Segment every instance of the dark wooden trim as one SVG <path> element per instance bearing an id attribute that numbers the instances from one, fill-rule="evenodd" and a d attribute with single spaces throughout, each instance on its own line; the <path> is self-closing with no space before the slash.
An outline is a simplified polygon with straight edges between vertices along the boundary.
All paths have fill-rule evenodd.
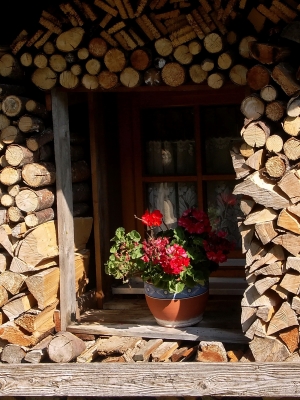
<path id="1" fill-rule="evenodd" d="M 92 186 L 93 215 L 94 221 L 93 227 L 95 252 L 96 284 L 96 292 L 97 306 L 102 309 L 103 303 L 104 292 L 103 277 L 103 265 L 107 249 L 109 248 L 108 215 L 108 207 L 107 184 L 106 178 L 107 176 L 105 152 L 105 134 L 102 109 L 101 105 L 102 97 L 99 93 L 88 93 L 89 119 L 90 141 L 91 170 Z"/>
<path id="2" fill-rule="evenodd" d="M 167 396 L 186 397 L 191 396 L 250 397 L 300 397 L 300 363 L 208 363 L 182 362 L 180 363 L 119 363 L 103 364 L 99 363 L 81 364 L 22 364 L 0 365 L 1 384 L 0 389 L 0 396 L 77 396 L 81 394 L 87 397 L 91 396 L 104 397 L 163 397 Z"/>
<path id="3" fill-rule="evenodd" d="M 76 320 L 76 301 L 75 278 L 74 245 L 73 197 L 72 192 L 72 182 L 71 165 L 70 142 L 68 107 L 68 94 L 53 88 L 51 95 L 52 99 L 52 111 L 54 138 L 54 142 L 56 169 L 56 188 L 57 210 L 58 239 L 59 249 L 60 283 L 60 307 L 61 329 L 65 330 L 68 325 Z"/>

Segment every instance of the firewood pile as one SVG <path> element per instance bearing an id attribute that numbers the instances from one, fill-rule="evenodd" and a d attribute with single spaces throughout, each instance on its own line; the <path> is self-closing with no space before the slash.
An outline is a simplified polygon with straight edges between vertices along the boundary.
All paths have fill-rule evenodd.
<path id="1" fill-rule="evenodd" d="M 249 362 L 253 361 L 253 357 L 247 346 L 233 346 L 230 350 L 230 344 L 225 346 L 222 342 L 206 341 L 195 342 L 191 341 L 177 341 L 158 339 L 147 339 L 140 337 L 106 336 L 96 336 L 89 334 L 79 334 L 75 335 L 69 332 L 60 331 L 55 334 L 49 335 L 42 340 L 35 346 L 29 349 L 25 347 L 14 344 L 7 344 L 2 349 L 0 358 L 2 363 L 19 363 L 23 362 L 34 363 L 48 362 L 63 363 L 73 362 L 80 363 L 100 362 L 104 363 L 145 362 L 188 362 L 192 361 L 205 362 Z"/>
<path id="2" fill-rule="evenodd" d="M 227 80 L 237 85 L 246 85 L 255 73 L 268 78 L 268 70 L 261 67 L 256 71 L 255 57 L 256 51 L 255 44 L 249 49 L 248 44 L 258 40 L 264 34 L 268 41 L 277 36 L 277 27 L 281 28 L 289 23 L 298 19 L 300 7 L 295 0 L 283 1 L 273 0 L 266 3 L 261 1 L 233 0 L 226 1 L 216 0 L 184 1 L 172 0 L 85 0 L 69 0 L 42 12 L 35 30 L 31 27 L 22 29 L 11 45 L 11 54 L 4 54 L 0 60 L 0 76 L 18 79 L 27 74 L 35 85 L 42 90 L 49 90 L 58 85 L 68 89 L 74 89 L 79 86 L 93 90 L 99 88 L 106 90 L 112 89 L 120 85 L 131 88 L 141 85 L 164 85 L 175 87 L 188 83 L 197 84 L 205 83 L 212 88 L 221 88 Z M 281 54 L 275 49 L 275 62 L 279 61 Z M 281 107 L 276 103 L 268 112 L 273 108 L 277 109 Z"/>
<path id="3" fill-rule="evenodd" d="M 231 153 L 237 179 L 242 180 L 235 187 L 233 194 L 242 195 L 241 206 L 244 216 L 238 224 L 242 238 L 242 249 L 246 256 L 246 278 L 249 285 L 243 296 L 241 321 L 244 333 L 251 341 L 249 345 L 256 361 L 283 361 L 292 357 L 295 361 L 299 361 L 300 265 L 300 203 L 299 138 L 300 127 L 297 125 L 299 121 L 299 63 L 296 50 L 299 46 L 298 21 L 293 21 L 277 32 L 277 40 L 270 43 L 254 40 L 249 43 L 249 53 L 257 62 L 247 73 L 247 82 L 252 91 L 242 102 L 241 111 L 245 117 L 244 126 L 241 131 L 243 142 L 239 148 L 234 148 Z"/>
<path id="4" fill-rule="evenodd" d="M 24 87 L 10 84 L 0 84 L 1 109 L 0 114 L 0 204 L 0 339 L 9 343 L 29 347 L 34 345 L 46 334 L 53 330 L 55 324 L 53 319 L 54 311 L 58 308 L 59 296 L 59 279 L 58 244 L 56 220 L 56 204 L 55 169 L 52 122 L 44 104 L 33 98 L 32 92 L 29 96 Z M 86 215 L 90 193 L 87 181 L 90 176 L 90 169 L 82 154 L 82 138 L 72 135 L 72 175 L 74 204 L 75 246 L 75 274 L 77 295 L 80 296 L 88 282 L 87 278 L 90 253 L 86 246 L 91 231 L 92 217 L 81 217 Z M 80 140 L 81 144 L 75 144 Z"/>

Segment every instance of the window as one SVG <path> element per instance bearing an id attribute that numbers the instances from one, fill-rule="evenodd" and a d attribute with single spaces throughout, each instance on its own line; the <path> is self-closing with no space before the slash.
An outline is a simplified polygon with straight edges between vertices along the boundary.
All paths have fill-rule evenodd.
<path id="1" fill-rule="evenodd" d="M 243 123 L 240 107 L 241 99 L 245 97 L 245 92 L 237 88 L 235 96 L 215 90 L 213 94 L 193 93 L 188 96 L 184 93 L 134 93 L 130 101 L 124 96 L 120 96 L 119 109 L 121 110 L 119 122 L 121 146 L 121 158 L 125 163 L 125 167 L 122 171 L 122 181 L 127 183 L 130 189 L 124 185 L 123 196 L 123 211 L 126 229 L 136 228 L 143 234 L 140 224 L 133 226 L 128 214 L 141 216 L 146 209 L 160 209 L 164 216 L 165 223 L 170 227 L 176 226 L 178 217 L 189 207 L 199 207 L 207 212 L 214 228 L 227 231 L 228 237 L 237 246 L 231 257 L 241 257 L 241 242 L 236 218 L 241 214 L 238 197 L 231 194 L 236 182 L 229 149 L 242 143 L 240 133 Z M 127 123 L 121 118 L 125 116 L 123 108 L 125 106 L 130 109 L 130 115 L 126 115 Z M 131 138 L 131 147 L 127 142 Z"/>

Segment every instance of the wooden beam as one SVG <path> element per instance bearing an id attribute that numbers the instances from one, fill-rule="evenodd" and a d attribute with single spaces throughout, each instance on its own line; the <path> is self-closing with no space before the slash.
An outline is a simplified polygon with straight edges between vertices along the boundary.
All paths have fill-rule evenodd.
<path id="1" fill-rule="evenodd" d="M 260 363 L 256 362 L 242 363 L 211 363 L 183 362 L 179 363 L 141 363 L 107 364 L 95 363 L 83 364 L 79 363 L 63 364 L 1 364 L 1 381 L 0 396 L 78 396 L 79 391 L 86 397 L 96 395 L 100 397 L 148 397 L 150 392 L 152 397 L 164 397 L 172 394 L 178 397 L 190 396 L 251 397 L 298 397 L 300 384 L 300 363 Z"/>
<path id="2" fill-rule="evenodd" d="M 60 305 L 61 329 L 64 331 L 69 324 L 76 321 L 76 301 L 75 278 L 74 243 L 74 232 L 73 209 L 71 165 L 70 144 L 69 120 L 68 111 L 68 93 L 62 92 L 56 88 L 51 91 L 52 99 L 52 110 L 56 172 L 57 208 L 58 234 L 60 275 Z"/>

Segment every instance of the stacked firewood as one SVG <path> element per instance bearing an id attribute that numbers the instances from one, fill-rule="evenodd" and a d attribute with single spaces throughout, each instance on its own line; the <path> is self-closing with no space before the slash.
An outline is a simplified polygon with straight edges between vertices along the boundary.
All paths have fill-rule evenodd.
<path id="1" fill-rule="evenodd" d="M 241 323 L 246 336 L 251 339 L 250 346 L 256 361 L 279 361 L 290 360 L 299 361 L 300 268 L 300 203 L 299 138 L 300 129 L 299 122 L 299 94 L 300 87 L 297 55 L 292 50 L 298 41 L 294 24 L 289 25 L 280 32 L 280 42 L 272 44 L 253 41 L 249 43 L 249 54 L 258 63 L 247 73 L 247 83 L 253 91 L 241 104 L 241 110 L 245 117 L 245 122 L 241 132 L 243 144 L 231 152 L 237 179 L 243 180 L 235 186 L 234 194 L 242 195 L 241 206 L 244 216 L 239 225 L 243 241 L 243 251 L 246 255 L 246 278 L 249 285 L 243 296 Z"/>
<path id="2" fill-rule="evenodd" d="M 17 363 L 26 362 L 34 364 L 44 362 L 66 363 L 70 362 L 83 363 L 97 362 L 108 363 L 115 362 L 119 363 L 152 362 L 188 362 L 192 361 L 205 362 L 250 362 L 254 360 L 249 350 L 248 346 L 236 346 L 213 341 L 202 341 L 198 342 L 188 341 L 177 341 L 158 339 L 149 339 L 140 337 L 108 336 L 97 336 L 90 334 L 79 334 L 75 335 L 69 332 L 61 331 L 49 335 L 33 347 L 29 349 L 13 344 L 7 344 L 2 349 L 0 358 L 2 363 Z"/>
<path id="3" fill-rule="evenodd" d="M 55 199 L 56 193 L 55 182 L 56 178 L 53 148 L 53 132 L 51 126 L 51 120 L 44 104 L 28 96 L 24 87 L 8 84 L 0 84 L 1 107 L 0 116 L 0 183 L 1 187 L 0 198 L 0 339 L 22 346 L 33 346 L 54 328 L 53 314 L 58 305 L 59 295 L 59 270 Z M 73 144 L 77 140 L 75 135 L 72 141 L 72 169 L 74 200 L 74 217 L 86 216 L 88 198 L 90 191 L 86 181 L 90 175 L 90 169 L 82 154 L 82 145 Z M 87 283 L 88 266 L 90 253 L 86 246 L 91 230 L 92 218 L 74 218 L 75 230 L 75 275 L 77 296 L 81 295 Z"/>
<path id="4" fill-rule="evenodd" d="M 288 1 L 288 5 L 276 0 L 270 1 L 270 8 L 258 0 L 255 7 L 245 0 L 200 0 L 196 2 L 167 0 L 141 0 L 136 4 L 129 0 L 94 0 L 93 2 L 80 0 L 71 0 L 60 4 L 55 8 L 42 11 L 36 31 L 30 33 L 24 28 L 11 44 L 11 54 L 5 54 L 0 60 L 0 76 L 21 77 L 24 73 L 23 69 L 30 72 L 30 78 L 37 87 L 43 90 L 49 90 L 58 84 L 70 90 L 80 86 L 89 89 L 112 89 L 119 85 L 134 87 L 144 84 L 149 85 L 166 85 L 177 87 L 187 82 L 199 84 L 206 82 L 211 88 L 220 89 L 228 79 L 238 85 L 247 85 L 246 74 L 252 65 L 247 44 L 269 24 L 275 25 L 292 21 L 298 17 L 299 7 L 295 1 Z M 238 36 L 244 25 L 243 18 L 252 28 L 251 32 L 244 37 Z"/>

